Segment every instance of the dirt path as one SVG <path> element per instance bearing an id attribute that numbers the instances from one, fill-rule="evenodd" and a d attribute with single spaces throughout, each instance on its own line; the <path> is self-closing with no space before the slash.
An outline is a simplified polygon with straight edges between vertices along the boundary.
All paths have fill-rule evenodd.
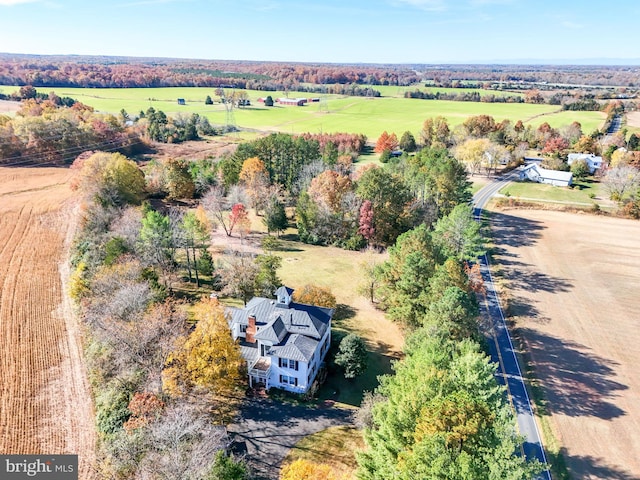
<path id="1" fill-rule="evenodd" d="M 640 289 L 640 223 L 621 219 L 547 211 L 525 210 L 506 210 L 492 214 L 494 233 L 499 248 L 496 260 L 505 275 L 510 312 L 524 337 L 547 401 L 547 408 L 560 443 L 566 448 L 565 459 L 575 479 L 640 479 L 640 458 L 631 452 L 640 452 L 640 376 L 636 368 L 640 360 L 640 298 L 637 293 Z"/>
<path id="2" fill-rule="evenodd" d="M 76 320 L 64 293 L 64 280 L 68 275 L 65 265 L 68 248 L 75 226 L 76 215 L 70 202 L 71 194 L 68 184 L 71 174 L 68 170 L 48 168 L 34 169 L 18 169 L 0 168 L 0 264 L 4 265 L 0 272 L 0 418 L 0 452 L 22 454 L 74 453 L 80 455 L 80 478 L 92 478 L 95 439 L 92 406 Z"/>

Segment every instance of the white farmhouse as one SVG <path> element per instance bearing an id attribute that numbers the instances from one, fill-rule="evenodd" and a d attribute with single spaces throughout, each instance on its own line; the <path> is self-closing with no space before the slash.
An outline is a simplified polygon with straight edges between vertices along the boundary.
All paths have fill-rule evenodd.
<path id="1" fill-rule="evenodd" d="M 292 302 L 293 289 L 283 286 L 276 291 L 276 299 L 255 297 L 247 303 L 245 308 L 229 308 L 229 324 L 234 340 L 239 339 L 243 358 L 247 361 L 249 383 L 252 387 L 262 385 L 266 388 L 275 387 L 297 393 L 306 393 L 313 384 L 329 349 L 331 338 L 331 322 L 334 311 L 333 309 Z"/>
<path id="2" fill-rule="evenodd" d="M 548 170 L 535 163 L 533 163 L 521 168 L 519 178 L 521 180 L 529 180 L 535 182 L 549 184 L 556 186 L 570 186 L 572 182 L 572 173 L 553 170 Z"/>
<path id="3" fill-rule="evenodd" d="M 587 163 L 591 174 L 602 167 L 603 161 L 602 157 L 594 155 L 593 153 L 570 153 L 567 160 L 568 165 L 571 165 L 575 162 L 581 160 L 585 160 Z"/>

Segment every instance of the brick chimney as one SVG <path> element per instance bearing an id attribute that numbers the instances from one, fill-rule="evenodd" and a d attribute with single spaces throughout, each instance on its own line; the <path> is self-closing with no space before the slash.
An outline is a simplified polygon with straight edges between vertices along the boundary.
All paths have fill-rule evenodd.
<path id="1" fill-rule="evenodd" d="M 253 315 L 249 315 L 248 318 L 248 324 L 246 332 L 246 342 L 252 344 L 256 343 L 255 336 L 257 332 L 256 323 L 256 317 Z"/>

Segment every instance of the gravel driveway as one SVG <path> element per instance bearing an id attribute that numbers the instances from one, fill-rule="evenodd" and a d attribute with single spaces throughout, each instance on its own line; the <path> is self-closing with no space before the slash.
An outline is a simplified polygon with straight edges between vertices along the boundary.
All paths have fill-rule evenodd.
<path id="1" fill-rule="evenodd" d="M 331 406 L 327 408 L 300 406 L 264 398 L 255 398 L 244 401 L 236 422 L 228 427 L 229 434 L 235 441 L 233 449 L 237 453 L 246 453 L 246 458 L 258 480 L 277 480 L 281 463 L 291 448 L 304 437 L 330 427 L 348 424 L 351 418 L 352 411 Z"/>

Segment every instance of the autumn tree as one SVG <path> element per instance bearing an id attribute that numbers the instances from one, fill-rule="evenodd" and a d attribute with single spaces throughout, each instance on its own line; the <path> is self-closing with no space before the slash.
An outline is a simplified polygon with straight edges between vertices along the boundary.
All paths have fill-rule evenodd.
<path id="1" fill-rule="evenodd" d="M 307 284 L 300 289 L 296 289 L 294 292 L 293 299 L 298 303 L 319 306 L 329 308 L 336 308 L 337 304 L 336 298 L 328 287 L 322 287 L 317 285 Z"/>
<path id="2" fill-rule="evenodd" d="M 252 202 L 252 207 L 256 209 L 256 212 L 264 207 L 265 203 L 266 193 L 269 186 L 269 174 L 263 161 L 256 157 L 252 157 L 247 159 L 243 162 L 239 177 L 240 180 L 246 187 Z"/>
<path id="3" fill-rule="evenodd" d="M 165 369 L 163 373 L 163 389 L 172 396 L 181 396 L 196 388 L 200 388 L 217 397 L 231 396 L 236 389 L 241 377 L 241 370 L 244 364 L 239 347 L 232 339 L 223 307 L 214 299 L 204 298 L 192 307 L 193 318 L 197 321 L 195 329 L 187 336 L 180 339 L 176 344 L 176 348 L 167 360 Z"/>
<path id="4" fill-rule="evenodd" d="M 455 157 L 460 161 L 466 165 L 469 172 L 472 175 L 479 173 L 483 164 L 487 161 L 486 156 L 490 150 L 492 145 L 490 140 L 486 138 L 472 138 L 459 145 L 455 149 Z"/>
<path id="5" fill-rule="evenodd" d="M 282 469 L 279 479 L 282 480 L 339 480 L 333 473 L 329 465 L 315 463 L 305 459 L 299 459 L 286 465 Z"/>
<path id="6" fill-rule="evenodd" d="M 348 176 L 342 175 L 332 170 L 326 170 L 311 180 L 308 190 L 311 199 L 318 204 L 322 204 L 335 213 L 342 207 L 342 200 L 345 195 L 352 190 L 352 181 Z"/>
<path id="7" fill-rule="evenodd" d="M 373 231 L 372 243 L 383 246 L 391 245 L 399 234 L 409 229 L 413 221 L 411 206 L 412 196 L 400 177 L 379 168 L 375 168 L 367 171 L 361 176 L 357 183 L 356 194 L 363 202 L 367 200 L 371 202 L 371 208 L 373 215 L 372 227 Z"/>
<path id="8" fill-rule="evenodd" d="M 232 206 L 231 211 L 228 216 L 228 222 L 225 224 L 227 225 L 225 229 L 227 236 L 231 236 L 233 231 L 236 226 L 241 230 L 245 232 L 249 230 L 250 226 L 250 222 L 247 211 L 244 205 L 240 203 L 237 203 Z"/>
<path id="9" fill-rule="evenodd" d="M 445 148 L 450 146 L 450 140 L 451 132 L 446 118 L 440 116 L 433 118 L 429 118 L 424 122 L 421 134 L 422 141 L 425 147 L 432 148 Z"/>
<path id="10" fill-rule="evenodd" d="M 390 152 L 396 150 L 398 147 L 398 141 L 397 137 L 395 133 L 388 134 L 385 130 L 378 139 L 375 146 L 374 151 L 378 153 L 381 153 L 386 151 Z"/>
<path id="11" fill-rule="evenodd" d="M 482 114 L 482 115 L 472 116 L 466 119 L 462 124 L 468 135 L 475 138 L 480 138 L 485 137 L 496 129 L 495 119 L 491 116 Z"/>
<path id="12" fill-rule="evenodd" d="M 200 203 L 210 222 L 212 228 L 216 229 L 219 225 L 222 226 L 227 236 L 231 236 L 229 229 L 229 219 L 228 217 L 230 208 L 229 203 L 225 195 L 224 188 L 220 186 L 213 186 L 205 193 Z"/>
<path id="13" fill-rule="evenodd" d="M 224 428 L 214 423 L 216 419 L 202 409 L 191 405 L 183 401 L 174 401 L 160 418 L 146 429 L 146 437 L 147 447 L 146 454 L 140 453 L 133 463 L 136 467 L 139 478 L 170 479 L 197 479 L 206 478 L 207 473 L 211 470 L 217 452 L 223 450 L 226 446 L 227 436 Z"/>
<path id="14" fill-rule="evenodd" d="M 144 175 L 135 163 L 119 153 L 112 153 L 98 152 L 83 161 L 78 178 L 73 186 L 81 191 L 88 199 L 95 200 L 103 204 L 122 206 L 126 204 L 139 204 L 145 194 L 145 186 Z"/>
<path id="15" fill-rule="evenodd" d="M 195 183 L 191 175 L 188 162 L 181 159 L 170 159 L 165 163 L 166 175 L 166 184 L 169 198 L 174 199 L 188 199 L 193 198 L 195 190 Z"/>

